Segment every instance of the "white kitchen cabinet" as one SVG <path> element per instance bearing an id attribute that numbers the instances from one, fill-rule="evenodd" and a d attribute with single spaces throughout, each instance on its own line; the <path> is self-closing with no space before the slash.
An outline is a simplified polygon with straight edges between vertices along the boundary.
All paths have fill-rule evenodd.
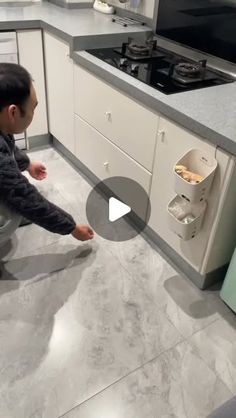
<path id="1" fill-rule="evenodd" d="M 149 109 L 134 100 L 111 86 L 86 70 L 78 66 L 75 66 L 75 87 L 74 91 L 75 105 L 75 113 L 81 117 L 116 145 L 152 173 L 154 151 L 155 151 L 157 128 L 159 117 Z"/>
<path id="2" fill-rule="evenodd" d="M 76 148 L 76 157 L 91 171 L 101 180 L 102 180 L 115 176 L 122 176 L 134 180 L 142 186 L 149 196 L 152 175 L 144 168 L 96 130 L 85 121 L 76 115 L 75 116 Z M 146 219 L 147 202 L 142 201 L 139 205 L 139 211 L 138 215 L 143 219 Z M 124 190 L 122 192 L 122 196 L 118 196 L 125 201 L 129 201 L 130 190 Z"/>
<path id="3" fill-rule="evenodd" d="M 75 150 L 74 123 L 73 87 L 73 62 L 69 54 L 69 44 L 44 31 L 45 70 L 46 72 L 46 83 L 48 108 L 49 130 L 52 135 L 74 154 Z"/>
<path id="4" fill-rule="evenodd" d="M 211 144 L 174 123 L 160 117 L 160 120 L 150 198 L 152 209 L 149 225 L 158 235 L 184 259 L 190 264 L 201 274 L 211 271 L 221 266 L 228 261 L 233 245 L 232 237 L 228 240 L 227 233 L 229 233 L 231 226 L 226 224 L 225 216 L 227 212 L 223 210 L 224 207 L 230 212 L 234 206 L 236 210 L 236 201 L 234 196 L 234 203 L 228 193 L 229 187 L 232 183 L 235 170 L 235 158 Z M 167 210 L 167 206 L 170 201 L 176 194 L 174 190 L 174 177 L 173 168 L 176 162 L 187 152 L 193 148 L 202 150 L 218 160 L 218 165 L 210 194 L 207 200 L 207 207 L 202 227 L 199 233 L 192 239 L 188 241 L 184 241 L 171 231 L 168 223 Z M 212 253 L 213 247 L 216 254 L 222 247 L 224 255 L 213 260 Z M 219 227 L 224 231 L 224 242 L 220 242 Z M 218 243 L 216 247 L 213 237 L 218 237 Z M 229 199 L 226 205 L 226 199 Z M 227 231 L 222 226 L 226 227 Z"/>
<path id="5" fill-rule="evenodd" d="M 19 56 L 19 62 L 22 66 L 26 68 L 31 75 L 32 76 L 38 99 L 38 105 L 35 111 L 34 118 L 31 124 L 27 130 L 28 137 L 34 137 L 32 136 L 47 134 L 48 132 L 47 113 L 46 100 L 45 87 L 44 66 L 44 62 L 42 40 L 42 34 L 41 30 L 22 30 L 17 32 L 17 37 Z"/>

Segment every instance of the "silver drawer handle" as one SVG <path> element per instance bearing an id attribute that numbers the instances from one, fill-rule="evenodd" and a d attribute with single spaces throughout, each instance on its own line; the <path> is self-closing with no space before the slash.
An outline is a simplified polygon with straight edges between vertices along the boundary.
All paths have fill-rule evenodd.
<path id="1" fill-rule="evenodd" d="M 163 130 L 158 130 L 157 134 L 158 136 L 159 137 L 160 137 L 161 142 L 164 142 L 165 131 Z"/>
<path id="2" fill-rule="evenodd" d="M 105 116 L 106 114 L 107 120 L 109 120 L 110 122 L 112 114 L 111 111 L 106 111 Z"/>

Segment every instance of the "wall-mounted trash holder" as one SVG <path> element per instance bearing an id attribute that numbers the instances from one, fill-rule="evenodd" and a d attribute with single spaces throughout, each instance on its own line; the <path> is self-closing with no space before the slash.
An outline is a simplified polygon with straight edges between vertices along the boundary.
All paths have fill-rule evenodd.
<path id="1" fill-rule="evenodd" d="M 192 204 L 188 202 L 184 199 L 179 196 L 175 196 L 175 198 L 170 201 L 167 208 L 168 216 L 168 220 L 170 229 L 178 235 L 181 239 L 185 240 L 189 240 L 193 238 L 197 235 L 201 228 L 204 215 L 207 205 L 205 201 L 196 204 Z"/>
<path id="2" fill-rule="evenodd" d="M 215 173 L 217 166 L 217 160 L 213 157 L 200 150 L 192 149 L 184 155 L 179 161 L 177 161 L 174 167 L 175 189 L 176 194 L 182 197 L 188 201 L 192 203 L 196 203 L 205 201 L 208 197 Z M 179 175 L 176 171 L 176 166 L 180 167 L 179 168 Z M 187 171 L 182 168 L 186 167 Z"/>

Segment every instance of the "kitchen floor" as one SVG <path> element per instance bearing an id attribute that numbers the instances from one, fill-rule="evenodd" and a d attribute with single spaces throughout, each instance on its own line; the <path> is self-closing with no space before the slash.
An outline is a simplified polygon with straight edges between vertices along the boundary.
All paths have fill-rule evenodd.
<path id="1" fill-rule="evenodd" d="M 201 291 L 172 268 L 161 255 L 140 236 L 130 241 L 119 243 L 107 241 L 97 236 L 90 243 L 81 243 L 68 236 L 61 236 L 47 232 L 35 225 L 18 228 L 10 247 L 5 248 L 4 259 L 0 267 L 0 418 L 139 418 L 203 418 L 236 393 L 236 318 L 219 298 L 217 290 Z M 78 222 L 86 222 L 85 205 L 91 187 L 84 178 L 53 149 L 31 152 L 31 158 L 46 163 L 49 178 L 36 186 L 52 201 L 71 213 Z"/>

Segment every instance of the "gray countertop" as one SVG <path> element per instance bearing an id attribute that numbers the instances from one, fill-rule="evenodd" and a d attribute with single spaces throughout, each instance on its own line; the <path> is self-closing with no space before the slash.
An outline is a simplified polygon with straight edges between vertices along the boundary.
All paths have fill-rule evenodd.
<path id="1" fill-rule="evenodd" d="M 109 45 L 118 42 L 129 34 L 144 34 L 147 28 L 139 26 L 123 27 L 111 22 L 111 16 L 101 14 L 91 9 L 65 9 L 46 2 L 20 7 L 11 6 L 7 7 L 0 6 L 0 30 L 5 30 L 39 28 L 47 29 L 69 42 L 72 56 L 77 63 L 84 66 L 115 86 L 143 103 L 148 107 L 158 112 L 229 152 L 236 155 L 236 82 L 219 86 L 170 95 L 166 95 L 142 83 L 101 61 L 81 49 L 88 48 L 91 44 L 99 46 L 104 44 Z"/>
<path id="2" fill-rule="evenodd" d="M 140 25 L 127 27 L 112 23 L 112 17 L 98 12 L 91 8 L 85 9 L 68 9 L 46 2 L 40 2 L 21 7 L 17 7 L 14 2 L 11 7 L 0 6 L 0 30 L 13 29 L 47 28 L 51 28 L 54 33 L 59 35 L 66 41 L 71 42 L 75 38 L 79 38 L 103 35 L 115 35 L 147 31 L 147 28 Z"/>
<path id="3" fill-rule="evenodd" d="M 79 51 L 72 54 L 75 62 L 83 66 L 130 95 L 147 106 L 172 120 L 229 152 L 236 155 L 236 82 L 214 87 L 205 88 L 198 90 L 181 93 L 166 95 L 155 89 L 135 79 L 84 51 Z"/>

